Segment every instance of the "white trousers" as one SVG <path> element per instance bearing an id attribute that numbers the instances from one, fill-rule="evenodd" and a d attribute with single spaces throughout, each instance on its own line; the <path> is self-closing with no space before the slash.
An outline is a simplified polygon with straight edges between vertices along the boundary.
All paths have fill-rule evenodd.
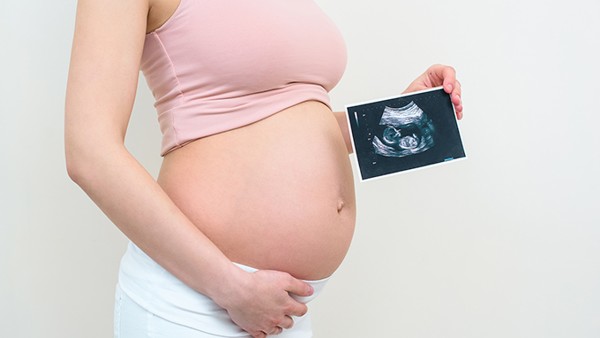
<path id="1" fill-rule="evenodd" d="M 239 337 L 250 338 L 251 336 L 236 325 L 229 317 L 226 311 L 220 307 L 209 298 L 188 287 L 167 271 L 161 267 L 131 242 L 121 262 L 119 277 L 115 298 L 114 338 L 197 338 L 220 337 Z M 283 338 L 309 338 L 313 336 L 309 313 L 301 317 L 293 317 L 294 326 L 275 337 Z M 319 281 L 307 281 L 314 289 L 313 295 L 308 297 L 295 297 L 299 302 L 307 303 L 316 297 L 322 290 L 327 282 L 327 278 Z M 249 272 L 253 272 L 257 269 L 239 264 L 235 265 Z"/>
<path id="2" fill-rule="evenodd" d="M 125 294 L 118 284 L 115 297 L 114 328 L 114 338 L 205 338 L 224 337 L 220 335 L 215 335 L 169 321 L 154 314 L 141 307 Z M 295 317 L 294 326 L 291 330 L 286 330 L 275 337 L 288 338 L 304 338 L 313 337 L 310 319 L 308 314 L 301 318 Z M 250 334 L 236 337 L 251 338 Z"/>

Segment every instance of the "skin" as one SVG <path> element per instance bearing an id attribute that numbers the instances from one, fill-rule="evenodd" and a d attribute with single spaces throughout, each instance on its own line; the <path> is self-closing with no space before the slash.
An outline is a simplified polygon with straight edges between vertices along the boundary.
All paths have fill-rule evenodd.
<path id="1" fill-rule="evenodd" d="M 124 140 L 135 96 L 145 34 L 155 29 L 168 19 L 178 5 L 177 0 L 79 0 L 65 105 L 65 146 L 67 170 L 70 176 L 89 196 L 122 232 L 162 266 L 195 290 L 206 295 L 227 310 L 233 321 L 254 337 L 264 337 L 268 334 L 277 334 L 293 325 L 292 316 L 303 316 L 307 310 L 306 305 L 296 302 L 290 295 L 308 296 L 313 293 L 310 286 L 286 272 L 271 270 L 248 273 L 236 267 L 228 255 L 194 224 L 159 183 L 140 165 L 124 146 Z M 442 85 L 451 96 L 458 118 L 462 117 L 461 89 L 453 68 L 435 64 L 409 85 L 405 93 Z M 348 129 L 343 112 L 335 112 L 335 116 L 347 150 L 351 152 Z"/>
<path id="2" fill-rule="evenodd" d="M 263 270 L 285 271 L 302 280 L 317 280 L 328 277 L 336 270 L 348 250 L 355 226 L 355 204 L 353 178 L 347 150 L 338 123 L 327 106 L 319 102 L 308 101 L 285 109 L 267 118 L 248 125 L 197 140 L 166 155 L 159 174 L 158 182 L 184 214 L 232 261 Z"/>

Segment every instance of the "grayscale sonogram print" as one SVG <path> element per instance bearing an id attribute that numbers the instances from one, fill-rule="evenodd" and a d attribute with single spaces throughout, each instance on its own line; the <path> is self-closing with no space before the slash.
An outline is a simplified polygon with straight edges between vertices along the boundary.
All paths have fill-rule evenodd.
<path id="1" fill-rule="evenodd" d="M 358 163 L 362 180 L 365 180 L 454 160 L 466 157 L 459 132 L 454 109 L 449 96 L 442 88 L 438 87 L 429 90 L 402 95 L 395 97 L 356 104 L 346 107 L 352 142 L 354 150 Z"/>
<path id="2" fill-rule="evenodd" d="M 384 127 L 380 137 L 374 136 L 372 144 L 376 154 L 388 157 L 401 157 L 408 156 L 424 152 L 431 148 L 435 145 L 435 128 L 431 119 L 425 114 L 421 108 L 412 101 L 408 104 L 399 108 L 385 107 L 379 124 Z"/>

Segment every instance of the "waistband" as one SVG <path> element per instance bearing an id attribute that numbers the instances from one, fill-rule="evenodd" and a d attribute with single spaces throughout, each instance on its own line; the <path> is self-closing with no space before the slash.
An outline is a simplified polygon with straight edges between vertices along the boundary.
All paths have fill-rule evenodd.
<path id="1" fill-rule="evenodd" d="M 164 319 L 202 331 L 227 337 L 247 337 L 247 334 L 231 321 L 226 311 L 220 307 L 209 298 L 189 287 L 154 261 L 134 244 L 130 242 L 121 262 L 119 273 L 119 285 L 123 292 L 140 306 Z M 300 302 L 307 303 L 316 298 L 323 289 L 330 277 L 321 280 L 305 281 L 315 289 L 310 297 L 291 296 Z M 245 271 L 255 272 L 259 269 L 236 263 L 232 263 Z"/>
<path id="2" fill-rule="evenodd" d="M 310 285 L 314 290 L 312 295 L 310 296 L 303 297 L 292 294 L 289 295 L 299 302 L 303 303 L 307 303 L 311 301 L 317 297 L 321 292 L 327 283 L 331 278 L 331 276 L 323 279 L 315 280 L 300 280 Z M 243 270 L 251 273 L 259 271 L 258 269 L 234 262 L 233 264 L 237 266 Z"/>

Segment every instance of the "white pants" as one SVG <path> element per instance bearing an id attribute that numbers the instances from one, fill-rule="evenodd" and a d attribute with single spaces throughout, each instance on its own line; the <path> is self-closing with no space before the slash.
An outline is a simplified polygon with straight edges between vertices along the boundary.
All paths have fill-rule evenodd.
<path id="1" fill-rule="evenodd" d="M 215 335 L 169 321 L 150 312 L 141 307 L 130 298 L 117 286 L 115 299 L 114 338 L 205 338 L 224 337 L 220 335 Z M 291 330 L 286 330 L 275 337 L 288 338 L 305 338 L 312 337 L 312 333 L 310 317 L 306 315 L 300 318 L 295 317 L 294 326 Z M 237 337 L 251 338 L 250 335 Z"/>
<path id="2" fill-rule="evenodd" d="M 116 291 L 115 301 L 114 338 L 170 338 L 251 337 L 248 333 L 240 329 L 229 317 L 226 311 L 220 307 L 209 298 L 189 288 L 174 276 L 161 267 L 131 242 L 121 262 L 119 281 Z M 275 337 L 288 338 L 309 338 L 313 336 L 309 313 L 301 317 L 293 317 L 294 325 L 291 329 L 285 330 Z M 299 302 L 307 303 L 318 295 L 327 282 L 328 278 L 317 281 L 307 281 L 314 289 L 313 295 L 308 297 L 295 297 Z M 257 270 L 251 267 L 235 264 L 250 273 Z"/>

